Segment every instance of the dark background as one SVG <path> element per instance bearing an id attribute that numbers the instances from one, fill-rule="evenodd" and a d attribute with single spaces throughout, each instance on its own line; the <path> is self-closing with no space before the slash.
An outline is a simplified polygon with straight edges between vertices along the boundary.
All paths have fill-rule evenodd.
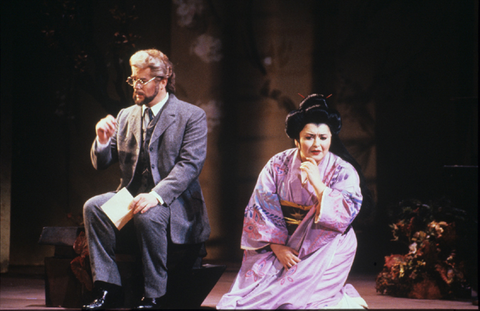
<path id="1" fill-rule="evenodd" d="M 298 1 L 297 16 L 311 15 L 313 39 L 305 45 L 312 48 L 312 67 L 301 69 L 312 72 L 312 92 L 335 90 L 336 100 L 348 103 L 362 125 L 371 128 L 374 139 L 364 143 L 376 148 L 376 207 L 359 228 L 359 248 L 355 268 L 378 270 L 383 264 L 383 257 L 396 249 L 390 245 L 389 216 L 395 203 L 406 198 L 432 199 L 445 195 L 454 197 L 460 192 L 464 201 L 457 201 L 476 219 L 476 193 L 477 173 L 445 173 L 445 165 L 478 166 L 478 29 L 478 1 L 469 0 L 455 1 L 327 1 Z M 11 231 L 10 264 L 22 265 L 41 264 L 50 251 L 36 244 L 43 226 L 74 225 L 78 223 L 83 202 L 92 195 L 111 190 L 117 186 L 118 174 L 114 169 L 102 172 L 94 171 L 89 162 L 88 153 L 94 134 L 95 123 L 107 113 L 116 114 L 118 110 L 131 104 L 129 90 L 123 82 L 129 74 L 128 58 L 135 50 L 155 46 L 170 56 L 174 5 L 169 1 L 136 1 L 135 12 L 131 1 L 66 1 L 2 1 L 1 59 L 2 137 L 11 160 Z M 225 231 L 221 244 L 226 250 L 210 259 L 240 261 L 238 246 L 239 228 L 244 207 L 249 197 L 239 190 L 239 181 L 227 170 L 245 160 L 236 153 L 238 133 L 255 125 L 240 122 L 238 117 L 245 97 L 238 85 L 250 78 L 239 59 L 244 56 L 239 48 L 246 41 L 240 40 L 243 29 L 248 27 L 256 8 L 253 1 L 232 1 L 223 6 L 217 1 L 205 1 L 205 6 L 218 8 L 214 12 L 221 21 L 222 50 L 225 56 L 219 75 L 223 76 L 218 96 L 229 104 L 223 107 L 224 118 L 217 147 L 222 160 L 219 164 L 224 170 L 217 176 L 224 186 L 217 189 L 221 204 L 228 204 L 231 198 L 239 198 L 236 209 L 219 209 L 221 224 Z M 365 105 L 374 101 L 373 116 L 363 114 Z M 298 104 L 298 97 L 283 102 Z M 245 194 L 252 190 L 251 183 Z M 186 93 L 180 90 L 179 97 Z"/>

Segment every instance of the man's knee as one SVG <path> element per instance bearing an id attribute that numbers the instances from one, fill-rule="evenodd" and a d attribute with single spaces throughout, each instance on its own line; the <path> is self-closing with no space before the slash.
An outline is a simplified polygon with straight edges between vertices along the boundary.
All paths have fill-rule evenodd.
<path id="1" fill-rule="evenodd" d="M 83 209 L 84 221 L 88 221 L 91 217 L 92 215 L 96 214 L 96 209 L 97 209 L 94 198 L 90 198 L 90 199 L 86 201 L 83 207 Z"/>
<path id="2" fill-rule="evenodd" d="M 86 221 L 92 217 L 96 217 L 99 213 L 103 213 L 103 211 L 101 207 L 112 195 L 113 197 L 113 192 L 110 196 L 109 192 L 108 194 L 104 194 L 95 196 L 86 201 L 83 207 L 83 213 L 85 222 Z"/>
<path id="3" fill-rule="evenodd" d="M 145 213 L 138 213 L 134 215 L 134 220 L 135 228 L 138 230 L 148 229 L 154 227 L 158 230 L 158 229 L 163 230 L 167 228 L 169 219 L 169 212 L 167 208 L 163 206 L 157 205 L 149 210 Z"/>

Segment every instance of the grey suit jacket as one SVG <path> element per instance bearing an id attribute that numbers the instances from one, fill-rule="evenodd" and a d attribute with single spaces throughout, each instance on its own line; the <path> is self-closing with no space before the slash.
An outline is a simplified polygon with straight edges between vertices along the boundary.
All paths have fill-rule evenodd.
<path id="1" fill-rule="evenodd" d="M 159 119 L 152 134 L 148 150 L 153 178 L 155 186 L 152 190 L 159 194 L 171 211 L 170 222 L 170 233 L 173 242 L 178 244 L 197 243 L 207 241 L 210 231 L 206 207 L 198 178 L 206 158 L 207 138 L 207 131 L 206 114 L 202 109 L 178 99 L 173 94 L 169 94 L 169 98 L 162 111 Z M 141 120 L 142 110 L 140 106 L 134 105 L 120 111 L 117 117 L 117 126 L 116 131 L 110 142 L 110 147 L 98 152 L 95 141 L 90 152 L 93 165 L 96 169 L 104 169 L 118 161 L 121 172 L 121 178 L 118 190 L 129 185 L 132 181 L 139 156 L 141 143 Z"/>

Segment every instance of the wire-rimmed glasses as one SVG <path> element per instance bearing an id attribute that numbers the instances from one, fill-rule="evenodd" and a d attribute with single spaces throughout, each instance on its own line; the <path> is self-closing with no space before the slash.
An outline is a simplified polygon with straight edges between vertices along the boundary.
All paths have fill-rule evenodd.
<path id="1" fill-rule="evenodd" d="M 147 84 L 157 78 L 161 78 L 162 80 L 162 77 L 157 76 L 150 79 L 151 80 L 146 81 L 142 79 L 136 79 L 130 76 L 129 76 L 126 81 L 130 86 L 135 87 L 137 83 L 138 82 L 142 88 Z"/>

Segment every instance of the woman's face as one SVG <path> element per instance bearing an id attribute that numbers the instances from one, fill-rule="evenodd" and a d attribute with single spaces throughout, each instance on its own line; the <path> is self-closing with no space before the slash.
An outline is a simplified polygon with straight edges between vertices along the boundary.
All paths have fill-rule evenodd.
<path id="1" fill-rule="evenodd" d="M 299 141 L 295 140 L 295 144 L 299 150 L 302 162 L 306 161 L 306 158 L 313 158 L 318 164 L 324 157 L 328 153 L 331 143 L 332 135 L 329 126 L 325 124 L 321 124 L 307 123 L 299 135 Z"/>

